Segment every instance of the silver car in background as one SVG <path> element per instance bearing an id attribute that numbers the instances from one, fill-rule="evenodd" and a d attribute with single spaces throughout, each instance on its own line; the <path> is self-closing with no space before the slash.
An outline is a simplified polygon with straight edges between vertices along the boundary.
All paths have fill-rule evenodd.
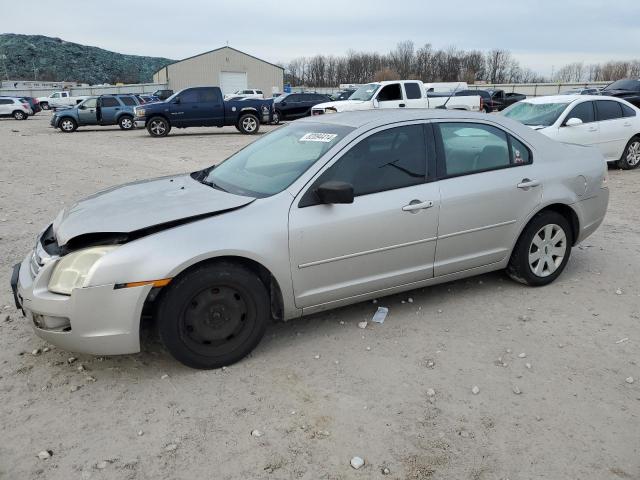
<path id="1" fill-rule="evenodd" d="M 140 325 L 142 312 L 152 312 L 163 343 L 177 360 L 196 368 L 216 368 L 240 360 L 258 344 L 271 318 L 285 320 L 385 295 L 502 269 L 517 281 L 534 286 L 550 284 L 563 271 L 573 246 L 594 232 L 602 222 L 608 206 L 607 166 L 597 149 L 558 143 L 509 118 L 457 111 L 430 110 L 392 111 L 386 110 L 327 115 L 295 122 L 260 138 L 219 165 L 197 172 L 122 185 L 93 195 L 63 210 L 38 238 L 34 249 L 14 270 L 12 281 L 16 301 L 40 337 L 67 350 L 97 354 L 126 354 L 140 351 Z"/>

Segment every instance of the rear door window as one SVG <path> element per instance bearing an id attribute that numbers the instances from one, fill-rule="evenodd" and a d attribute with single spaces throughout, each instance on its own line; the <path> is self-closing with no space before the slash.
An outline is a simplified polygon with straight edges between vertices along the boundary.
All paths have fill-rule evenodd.
<path id="1" fill-rule="evenodd" d="M 194 89 L 191 89 L 180 94 L 179 98 L 181 103 L 197 103 L 199 100 L 199 94 L 198 90 Z"/>
<path id="2" fill-rule="evenodd" d="M 200 102 L 213 103 L 219 103 L 220 101 L 220 97 L 217 92 L 216 90 L 210 89 L 203 89 L 199 92 L 199 96 Z"/>
<path id="3" fill-rule="evenodd" d="M 632 108 L 622 103 L 619 104 L 621 105 L 623 112 L 623 116 L 626 117 L 635 117 L 636 115 L 636 111 Z"/>
<path id="4" fill-rule="evenodd" d="M 116 107 L 120 106 L 120 104 L 116 98 L 114 97 L 103 97 L 101 100 L 101 106 L 104 107 Z"/>
<path id="5" fill-rule="evenodd" d="M 407 99 L 418 99 L 422 98 L 422 92 L 419 84 L 413 82 L 409 83 L 404 83 Z"/>
<path id="6" fill-rule="evenodd" d="M 620 103 L 612 100 L 597 100 L 596 103 L 598 116 L 598 120 L 603 121 L 622 118 L 623 115 L 622 108 Z"/>

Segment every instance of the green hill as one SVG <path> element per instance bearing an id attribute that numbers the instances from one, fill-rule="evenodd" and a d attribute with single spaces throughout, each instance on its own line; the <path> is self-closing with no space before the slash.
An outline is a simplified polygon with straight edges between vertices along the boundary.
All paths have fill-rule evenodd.
<path id="1" fill-rule="evenodd" d="M 4 79 L 21 80 L 35 80 L 52 81 L 72 81 L 92 84 L 111 83 L 142 83 L 151 82 L 153 73 L 173 60 L 164 58 L 121 54 L 99 48 L 65 41 L 61 39 L 38 35 L 0 34 L 0 77 Z"/>

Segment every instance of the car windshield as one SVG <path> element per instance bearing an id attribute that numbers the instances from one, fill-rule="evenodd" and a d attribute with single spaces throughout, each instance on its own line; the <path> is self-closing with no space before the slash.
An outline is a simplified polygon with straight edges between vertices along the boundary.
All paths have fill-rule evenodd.
<path id="1" fill-rule="evenodd" d="M 549 126 L 553 125 L 561 114 L 571 102 L 547 103 L 539 103 L 519 102 L 509 107 L 502 112 L 504 116 L 518 121 L 526 125 L 533 126 Z"/>
<path id="2" fill-rule="evenodd" d="M 628 80 L 619 80 L 605 87 L 604 90 L 626 90 L 633 91 L 640 90 L 640 80 L 632 80 L 626 79 Z"/>
<path id="3" fill-rule="evenodd" d="M 370 83 L 372 84 L 367 84 L 357 89 L 349 98 L 349 100 L 355 100 L 366 101 L 371 100 L 377 90 L 381 85 L 377 83 Z"/>
<path id="4" fill-rule="evenodd" d="M 293 124 L 278 129 L 247 146 L 214 168 L 194 173 L 193 177 L 206 185 L 235 194 L 260 198 L 270 196 L 283 191 L 332 147 L 354 129 L 339 124 L 305 123 Z"/>

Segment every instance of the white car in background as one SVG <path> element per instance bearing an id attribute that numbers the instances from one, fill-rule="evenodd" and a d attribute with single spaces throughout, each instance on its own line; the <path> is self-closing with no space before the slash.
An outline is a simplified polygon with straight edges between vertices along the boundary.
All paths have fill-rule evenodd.
<path id="1" fill-rule="evenodd" d="M 264 95 L 262 90 L 252 89 L 245 89 L 241 90 L 238 90 L 231 94 L 224 95 L 225 100 L 238 97 L 247 98 L 264 99 Z"/>
<path id="2" fill-rule="evenodd" d="M 18 98 L 10 97 L 0 97 L 0 117 L 12 117 L 18 120 L 25 120 L 34 113 L 28 103 Z"/>
<path id="3" fill-rule="evenodd" d="M 562 142 L 596 147 L 601 151 L 607 162 L 612 163 L 623 169 L 634 169 L 640 165 L 640 109 L 620 98 L 595 95 L 582 95 L 578 96 L 559 95 L 553 96 L 530 98 L 519 102 L 502 111 L 502 115 L 521 122 L 551 138 Z"/>

